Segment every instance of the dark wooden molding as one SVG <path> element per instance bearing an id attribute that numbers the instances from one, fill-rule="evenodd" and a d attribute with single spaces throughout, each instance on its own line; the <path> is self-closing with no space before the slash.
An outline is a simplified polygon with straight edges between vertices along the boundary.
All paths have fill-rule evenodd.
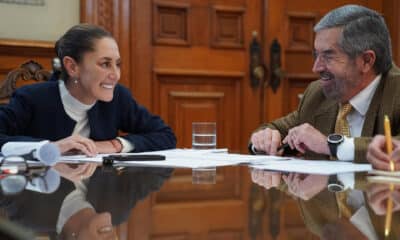
<path id="1" fill-rule="evenodd" d="M 0 39 L 0 55 L 15 56 L 32 56 L 36 57 L 39 56 L 50 57 L 55 55 L 54 48 L 54 42 L 46 41 L 28 40 L 6 39 Z"/>

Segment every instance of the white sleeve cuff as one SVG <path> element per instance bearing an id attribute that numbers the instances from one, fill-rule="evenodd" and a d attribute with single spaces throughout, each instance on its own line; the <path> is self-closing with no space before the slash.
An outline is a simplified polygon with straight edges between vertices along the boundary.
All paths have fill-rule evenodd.
<path id="1" fill-rule="evenodd" d="M 355 183 L 355 174 L 352 172 L 348 172 L 350 173 L 341 173 L 337 174 L 337 176 L 338 180 L 342 182 L 344 186 L 344 189 L 354 189 Z"/>
<path id="2" fill-rule="evenodd" d="M 117 137 L 117 139 L 121 142 L 122 146 L 122 148 L 121 152 L 124 153 L 130 152 L 134 150 L 135 149 L 134 144 L 133 144 L 127 140 L 121 137 Z"/>
<path id="3" fill-rule="evenodd" d="M 354 142 L 354 138 L 352 138 L 344 137 L 344 141 L 338 146 L 337 153 L 337 159 L 341 161 L 353 161 L 354 157 L 355 147 Z"/>

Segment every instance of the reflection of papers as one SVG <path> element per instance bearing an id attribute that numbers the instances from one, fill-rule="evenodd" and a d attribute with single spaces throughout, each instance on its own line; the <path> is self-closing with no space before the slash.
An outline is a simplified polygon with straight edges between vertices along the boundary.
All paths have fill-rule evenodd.
<path id="1" fill-rule="evenodd" d="M 377 170 L 373 169 L 375 170 L 370 171 L 369 174 L 376 175 L 385 176 L 396 177 L 400 177 L 400 171 L 392 171 L 394 172 L 389 171 Z"/>
<path id="2" fill-rule="evenodd" d="M 392 172 L 391 171 L 375 170 L 375 169 L 371 171 L 370 170 L 369 174 L 374 176 L 368 176 L 367 179 L 370 182 L 374 182 L 388 184 L 392 183 L 397 185 L 400 184 L 400 171 L 396 171 Z"/>
<path id="3" fill-rule="evenodd" d="M 391 184 L 400 185 L 400 179 L 399 177 L 387 176 L 368 176 L 367 179 L 369 182 L 374 183 Z"/>
<path id="4" fill-rule="evenodd" d="M 312 174 L 330 175 L 335 174 L 353 172 L 361 172 L 373 170 L 370 164 L 356 164 L 351 162 L 335 161 L 327 161 L 305 160 L 296 159 L 292 159 L 287 161 L 271 161 L 267 163 L 255 165 L 251 165 L 252 168 L 268 170 L 287 172 L 294 172 Z"/>
<path id="5" fill-rule="evenodd" d="M 271 161 L 288 160 L 288 158 L 260 155 L 229 154 L 226 149 L 204 150 L 180 149 L 174 149 L 170 150 L 138 153 L 131 153 L 117 154 L 120 155 L 130 155 L 153 154 L 158 154 L 166 156 L 166 160 L 160 161 L 115 161 L 114 166 L 138 166 L 161 167 L 186 168 L 202 168 L 211 167 L 230 166 L 242 164 L 249 164 L 250 162 L 260 164 L 264 162 Z M 61 157 L 61 162 L 72 163 L 91 162 L 102 163 L 104 156 L 108 156 L 110 154 L 100 154 L 95 157 L 87 157 L 83 155 L 65 156 Z"/>

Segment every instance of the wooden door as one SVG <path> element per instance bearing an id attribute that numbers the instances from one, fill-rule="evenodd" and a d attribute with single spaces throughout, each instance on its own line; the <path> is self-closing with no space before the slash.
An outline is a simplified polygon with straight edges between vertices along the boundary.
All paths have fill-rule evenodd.
<path id="1" fill-rule="evenodd" d="M 132 37 L 136 47 L 132 52 L 136 62 L 133 69 L 136 81 L 132 84 L 132 89 L 137 98 L 154 112 L 160 115 L 174 130 L 178 139 L 177 148 L 191 148 L 191 140 L 192 122 L 201 121 L 212 121 L 217 123 L 217 148 L 227 148 L 233 152 L 247 152 L 247 143 L 251 132 L 260 122 L 260 88 L 251 88 L 249 76 L 249 45 L 252 39 L 252 31 L 262 32 L 262 0 L 137 0 L 132 7 L 134 30 Z M 248 239 L 247 218 L 249 183 L 249 175 L 246 168 L 217 168 L 216 184 L 204 185 L 192 185 L 192 170 L 176 170 L 171 180 L 164 185 L 161 191 L 155 194 L 139 208 L 134 209 L 130 226 L 135 239 Z M 147 226 L 145 231 L 142 226 Z"/>

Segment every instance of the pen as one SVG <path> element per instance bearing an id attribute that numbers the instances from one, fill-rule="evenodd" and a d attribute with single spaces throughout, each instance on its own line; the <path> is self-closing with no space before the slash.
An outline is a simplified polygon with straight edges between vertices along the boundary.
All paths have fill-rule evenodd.
<path id="1" fill-rule="evenodd" d="M 111 155 L 105 156 L 104 155 L 103 160 L 112 161 L 161 161 L 166 159 L 167 158 L 163 155 L 151 154 L 139 154 L 137 155 Z"/>
<path id="2" fill-rule="evenodd" d="M 298 155 L 299 153 L 299 151 L 298 150 L 294 148 L 295 149 L 291 149 L 290 145 L 288 143 L 284 143 L 278 147 L 277 150 L 278 152 L 282 150 L 283 150 L 283 155 Z"/>
<path id="3" fill-rule="evenodd" d="M 392 216 L 392 210 L 393 206 L 392 197 L 392 193 L 394 189 L 394 186 L 391 182 L 389 186 L 390 193 L 388 197 L 387 206 L 387 210 L 385 220 L 385 237 L 389 236 L 391 226 Z M 389 117 L 386 115 L 384 117 L 384 131 L 385 135 L 386 145 L 387 155 L 391 155 L 393 147 L 392 145 L 391 132 Z M 390 157 L 390 172 L 394 171 L 394 165 L 392 160 Z"/>
<path id="4" fill-rule="evenodd" d="M 288 143 L 285 143 L 281 145 L 277 148 L 277 151 L 279 151 L 283 149 L 285 149 L 289 147 L 290 147 Z"/>
<path id="5" fill-rule="evenodd" d="M 393 145 L 392 144 L 391 130 L 390 123 L 389 119 L 387 115 L 385 115 L 384 118 L 384 131 L 385 135 L 386 145 L 387 154 L 390 155 L 392 154 Z M 394 171 L 394 164 L 391 158 L 390 160 L 390 171 Z"/>

